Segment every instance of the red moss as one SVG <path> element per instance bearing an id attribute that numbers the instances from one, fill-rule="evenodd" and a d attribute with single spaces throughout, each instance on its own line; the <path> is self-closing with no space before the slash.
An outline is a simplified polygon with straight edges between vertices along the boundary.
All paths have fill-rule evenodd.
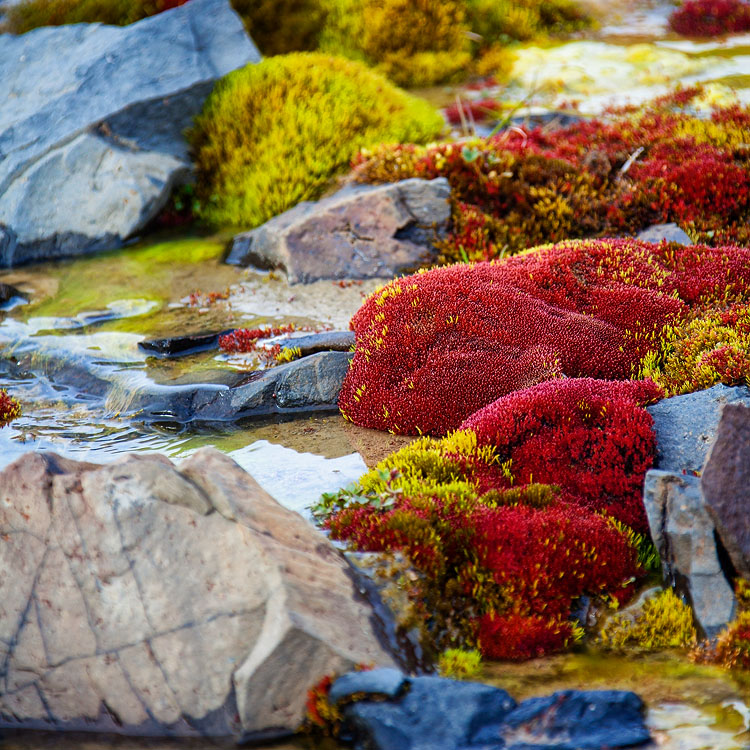
<path id="1" fill-rule="evenodd" d="M 685 110 L 701 91 L 695 87 L 664 97 L 637 111 L 621 110 L 609 113 L 606 119 L 581 121 L 560 129 L 516 128 L 486 139 L 476 139 L 462 144 L 444 143 L 420 149 L 410 145 L 384 146 L 356 160 L 355 173 L 362 182 L 390 181 L 407 177 L 446 177 L 452 188 L 454 233 L 441 247 L 446 260 L 484 260 L 571 237 L 594 237 L 633 233 L 654 223 L 675 222 L 707 244 L 750 244 L 750 226 L 745 219 L 750 208 L 750 169 L 744 144 L 750 139 L 750 112 L 738 106 L 716 109 L 709 120 L 696 118 Z M 474 243 L 477 221 L 481 224 L 480 242 Z"/>
<path id="2" fill-rule="evenodd" d="M 483 656 L 487 659 L 509 661 L 522 661 L 551 654 L 565 650 L 574 639 L 573 624 L 568 621 L 533 615 L 524 615 L 513 613 L 502 615 L 492 614 L 480 617 L 477 624 L 477 636 Z"/>
<path id="3" fill-rule="evenodd" d="M 490 98 L 486 98 L 481 100 L 465 101 L 451 105 L 445 109 L 445 115 L 449 122 L 454 125 L 461 124 L 463 116 L 464 121 L 484 122 L 488 120 L 497 119 L 504 109 L 503 103 L 495 99 Z"/>
<path id="4" fill-rule="evenodd" d="M 20 404 L 15 399 L 8 395 L 5 390 L 0 390 L 0 429 L 14 420 L 18 418 L 21 414 Z"/>
<path id="5" fill-rule="evenodd" d="M 401 497 L 394 509 L 382 512 L 371 506 L 346 507 L 326 522 L 334 538 L 348 540 L 359 550 L 404 552 L 421 575 L 414 597 L 425 620 L 447 624 L 449 635 L 460 634 L 478 640 L 485 655 L 521 658 L 562 648 L 572 631 L 563 624 L 571 608 L 573 599 L 585 593 L 598 594 L 622 588 L 640 573 L 636 550 L 625 535 L 603 516 L 565 502 L 555 501 L 540 508 L 523 505 L 503 505 L 503 492 L 488 499 L 464 497 Z M 499 642 L 514 623 L 537 623 L 536 630 L 516 632 L 515 641 Z M 507 626 L 500 637 L 496 631 L 503 625 Z"/>
<path id="6" fill-rule="evenodd" d="M 641 407 L 661 399 L 663 392 L 651 381 L 610 382 L 587 379 L 553 380 L 501 398 L 472 415 L 460 428 L 475 431 L 479 444 L 495 446 L 501 463 L 510 460 L 514 483 L 520 485 L 538 482 L 557 485 L 563 490 L 562 499 L 599 511 L 604 511 L 640 533 L 648 533 L 648 526 L 641 498 L 645 473 L 653 464 L 655 445 L 651 416 Z"/>
<path id="7" fill-rule="evenodd" d="M 360 425 L 399 432 L 441 434 L 456 427 L 474 411 L 508 393 L 559 376 L 623 380 L 637 375 L 641 359 L 658 345 L 663 326 L 681 320 L 690 305 L 737 296 L 747 288 L 750 277 L 750 251 L 737 248 L 676 247 L 651 245 L 631 239 L 564 243 L 500 263 L 447 267 L 395 280 L 367 300 L 351 321 L 357 340 L 355 356 L 341 392 L 340 405 L 345 416 Z"/>
<path id="8" fill-rule="evenodd" d="M 750 5 L 742 0 L 685 0 L 682 5 L 671 14 L 669 21 L 671 28 L 682 35 L 697 37 L 710 37 L 732 33 L 740 33 L 750 30 Z"/>
<path id="9" fill-rule="evenodd" d="M 219 346 L 222 351 L 231 352 L 245 353 L 257 350 L 257 342 L 262 339 L 275 337 L 286 333 L 290 333 L 296 330 L 295 326 L 290 324 L 278 327 L 270 326 L 262 328 L 248 329 L 238 329 L 229 334 L 224 335 L 219 338 Z"/>

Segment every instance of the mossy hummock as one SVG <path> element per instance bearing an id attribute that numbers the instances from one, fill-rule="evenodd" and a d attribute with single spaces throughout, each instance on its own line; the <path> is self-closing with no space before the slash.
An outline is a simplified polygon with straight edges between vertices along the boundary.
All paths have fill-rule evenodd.
<path id="1" fill-rule="evenodd" d="M 410 141 L 425 142 L 436 137 L 443 129 L 443 120 L 427 102 L 410 96 L 358 62 L 317 53 L 297 53 L 268 59 L 229 74 L 217 84 L 189 133 L 197 171 L 197 193 L 202 217 L 211 223 L 252 228 L 304 200 L 317 199 L 338 172 L 346 169 L 354 155 L 363 147 L 381 142 Z"/>

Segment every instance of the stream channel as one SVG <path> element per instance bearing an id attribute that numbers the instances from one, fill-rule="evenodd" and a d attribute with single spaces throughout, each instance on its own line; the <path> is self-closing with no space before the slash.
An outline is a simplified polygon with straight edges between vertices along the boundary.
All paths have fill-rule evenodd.
<path id="1" fill-rule="evenodd" d="M 0 272 L 0 280 L 25 293 L 0 307 L 0 384 L 21 401 L 24 415 L 0 433 L 0 469 L 28 451 L 52 451 L 78 459 L 105 463 L 127 452 L 159 452 L 177 460 L 208 444 L 229 454 L 281 503 L 309 517 L 307 509 L 322 493 L 346 485 L 409 439 L 355 427 L 333 412 L 259 419 L 249 422 L 182 425 L 168 419 L 147 424 L 128 414 L 128 394 L 146 382 L 177 385 L 199 382 L 228 383 L 242 370 L 261 366 L 240 356 L 207 352 L 173 360 L 156 359 L 137 347 L 143 339 L 272 324 L 342 329 L 377 281 L 350 284 L 327 281 L 293 288 L 276 275 L 231 267 L 221 263 L 228 235 L 183 234 L 153 235 L 128 248 L 110 253 Z M 579 113 L 596 114 L 607 105 L 644 102 L 677 84 L 706 83 L 709 101 L 739 100 L 750 105 L 750 34 L 705 42 L 687 40 L 668 34 L 666 19 L 673 5 L 588 0 L 601 20 L 599 30 L 565 43 L 519 48 L 512 83 L 497 94 L 524 104 L 526 111 L 536 113 L 558 108 L 564 102 L 576 102 Z M 488 664 L 480 678 L 505 688 L 517 699 L 565 688 L 635 689 L 648 704 L 648 719 L 657 747 L 685 750 L 750 748 L 750 679 L 715 668 L 691 664 L 683 655 L 621 656 L 588 651 L 517 664 Z M 12 750 L 49 748 L 89 750 L 159 748 L 163 750 L 200 749 L 230 745 L 206 740 L 157 740 L 35 733 L 6 736 L 0 746 Z M 337 743 L 301 738 L 276 748 L 336 749 Z M 424 93 L 444 105 L 456 100 L 456 89 L 445 88 Z M 101 375 L 96 387 L 88 376 L 93 370 Z"/>

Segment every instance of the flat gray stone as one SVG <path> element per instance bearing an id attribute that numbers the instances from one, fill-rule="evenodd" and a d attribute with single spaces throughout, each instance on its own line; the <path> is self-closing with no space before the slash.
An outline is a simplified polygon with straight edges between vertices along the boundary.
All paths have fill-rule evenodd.
<path id="1" fill-rule="evenodd" d="M 736 603 L 733 591 L 722 568 L 716 542 L 714 522 L 708 512 L 701 488 L 701 481 L 698 477 L 660 470 L 650 470 L 646 475 L 644 485 L 644 501 L 652 538 L 661 558 L 664 577 L 691 604 L 697 623 L 708 638 L 715 637 L 735 615 Z"/>
<path id="2" fill-rule="evenodd" d="M 193 0 L 184 5 L 125 27 L 85 24 L 38 28 L 22 36 L 4 35 L 0 47 L 0 214 L 0 266 L 6 267 L 47 258 L 85 253 L 115 247 L 147 225 L 166 202 L 175 183 L 184 179 L 190 167 L 186 142 L 181 134 L 201 107 L 214 82 L 228 72 L 261 58 L 228 0 Z"/>
<path id="3" fill-rule="evenodd" d="M 446 235 L 450 214 L 450 186 L 445 178 L 430 180 L 414 178 L 391 184 L 348 186 L 335 194 L 318 202 L 303 202 L 255 229 L 238 235 L 234 239 L 226 262 L 232 264 L 284 270 L 290 284 L 310 282 L 321 279 L 356 279 L 389 277 L 413 270 L 436 260 L 434 241 Z"/>
<path id="4" fill-rule="evenodd" d="M 636 239 L 648 242 L 657 243 L 662 241 L 673 242 L 683 245 L 689 246 L 694 244 L 688 235 L 675 223 L 653 225 L 641 231 L 636 235 Z"/>
<path id="5" fill-rule="evenodd" d="M 372 670 L 366 670 L 348 673 L 338 678 L 333 684 L 329 693 L 329 700 L 334 703 L 349 698 L 355 694 L 362 693 L 369 695 L 380 695 L 395 698 L 401 693 L 407 683 L 407 676 L 399 670 L 392 668 L 381 668 Z"/>
<path id="6" fill-rule="evenodd" d="M 654 420 L 653 428 L 657 439 L 657 455 L 655 467 L 663 470 L 679 472 L 700 472 L 716 434 L 722 407 L 726 404 L 743 404 L 750 407 L 750 390 L 746 386 L 732 387 L 717 385 L 706 390 L 665 399 L 647 408 Z"/>
<path id="7" fill-rule="evenodd" d="M 750 408 L 739 404 L 727 404 L 723 408 L 715 442 L 711 448 L 701 479 L 702 488 L 707 510 L 714 522 L 720 537 L 738 573 L 744 577 L 750 577 Z"/>

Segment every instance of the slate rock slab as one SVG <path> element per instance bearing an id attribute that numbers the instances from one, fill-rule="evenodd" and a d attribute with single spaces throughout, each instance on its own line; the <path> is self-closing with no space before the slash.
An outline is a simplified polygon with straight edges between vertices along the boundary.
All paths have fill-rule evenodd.
<path id="1" fill-rule="evenodd" d="M 666 399 L 646 408 L 654 420 L 653 427 L 657 442 L 657 455 L 655 468 L 677 472 L 700 472 L 703 468 L 709 449 L 715 438 L 722 407 L 726 404 L 743 404 L 750 407 L 750 389 L 745 386 L 732 387 L 717 385 L 705 390 Z"/>
<path id="2" fill-rule="evenodd" d="M 303 720 L 307 689 L 329 672 L 345 672 L 361 662 L 393 667 L 393 659 L 379 640 L 373 608 L 361 596 L 343 556 L 305 519 L 279 505 L 228 457 L 208 447 L 177 466 L 162 456 L 131 455 L 104 466 L 63 459 L 53 454 L 28 453 L 0 473 L 0 727 L 99 731 L 146 735 L 271 737 L 292 733 Z"/>
<path id="3" fill-rule="evenodd" d="M 692 606 L 696 621 L 706 637 L 713 638 L 734 618 L 736 610 L 735 596 L 722 566 L 715 533 L 715 526 L 704 499 L 699 477 L 658 470 L 650 470 L 646 475 L 644 483 L 644 501 L 652 538 L 661 558 L 664 577 Z"/>
<path id="4" fill-rule="evenodd" d="M 115 247 L 148 224 L 166 202 L 174 184 L 186 177 L 190 164 L 182 131 L 188 126 L 218 77 L 261 58 L 228 0 L 193 0 L 182 6 L 125 27 L 85 24 L 39 28 L 20 36 L 4 35 L 0 47 L 0 210 L 0 267 Z"/>
<path id="5" fill-rule="evenodd" d="M 383 702 L 365 700 L 352 703 L 344 708 L 345 727 L 356 736 L 356 746 L 360 748 L 412 750 L 449 750 L 471 746 L 475 733 L 483 729 L 494 730 L 498 738 L 503 719 L 517 704 L 503 689 L 478 683 L 457 681 L 436 677 L 408 678 L 408 688 L 402 697 Z"/>
<path id="6" fill-rule="evenodd" d="M 549 696 L 529 699 L 518 705 L 506 691 L 493 686 L 429 676 L 408 677 L 393 669 L 377 669 L 371 672 L 350 673 L 339 678 L 331 688 L 330 697 L 343 711 L 342 737 L 352 741 L 358 750 L 610 750 L 643 745 L 651 740 L 644 722 L 642 700 L 634 693 L 622 691 L 562 691 Z"/>
<path id="7" fill-rule="evenodd" d="M 716 525 L 717 530 L 737 572 L 744 577 L 750 577 L 750 405 L 728 404 L 723 407 L 715 441 L 711 449 L 700 481 L 708 512 Z"/>
<path id="8" fill-rule="evenodd" d="M 227 260 L 230 264 L 284 270 L 290 284 L 310 282 L 321 279 L 357 279 L 389 277 L 412 270 L 436 260 L 434 241 L 445 236 L 450 216 L 450 186 L 445 178 L 426 180 L 413 178 L 392 184 L 348 186 L 333 195 L 318 202 L 303 202 L 259 227 L 234 238 Z"/>
<path id="9" fill-rule="evenodd" d="M 568 690 L 555 693 L 550 696 L 529 699 L 523 702 L 505 718 L 503 736 L 508 750 L 541 748 L 559 750 L 600 750 L 631 747 L 642 745 L 650 741 L 650 734 L 643 721 L 644 704 L 635 693 L 624 691 L 580 691 Z"/>

